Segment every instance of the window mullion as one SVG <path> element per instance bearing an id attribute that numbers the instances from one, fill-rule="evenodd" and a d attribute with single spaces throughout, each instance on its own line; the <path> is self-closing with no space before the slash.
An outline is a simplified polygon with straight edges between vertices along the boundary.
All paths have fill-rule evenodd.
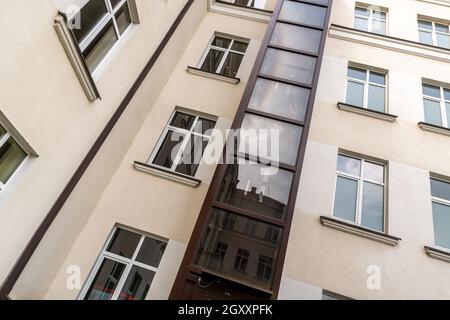
<path id="1" fill-rule="evenodd" d="M 129 275 L 131 271 L 132 265 L 131 263 L 128 263 L 126 266 L 124 271 L 117 285 L 111 298 L 111 300 L 117 300 Z"/>
<path id="2" fill-rule="evenodd" d="M 180 148 L 173 162 L 172 166 L 170 170 L 173 171 L 175 171 L 177 166 L 178 166 L 181 159 L 183 155 L 187 145 L 190 139 L 191 135 L 191 133 L 185 134 L 185 137 L 183 138 L 183 142 L 181 143 Z"/>

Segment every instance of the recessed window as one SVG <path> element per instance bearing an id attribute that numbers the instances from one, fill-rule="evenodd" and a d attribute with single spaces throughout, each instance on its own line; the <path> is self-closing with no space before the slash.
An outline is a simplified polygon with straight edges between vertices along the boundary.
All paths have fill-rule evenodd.
<path id="1" fill-rule="evenodd" d="M 443 127 L 450 128 L 450 89 L 442 87 L 432 85 L 428 84 L 423 84 L 422 87 L 423 92 L 424 114 L 424 118 L 425 122 L 431 124 Z"/>
<path id="2" fill-rule="evenodd" d="M 368 8 L 362 7 L 356 7 L 355 10 L 354 24 L 354 28 L 359 30 L 371 32 L 385 35 L 386 33 L 387 13 L 376 8 L 366 7 Z"/>
<path id="3" fill-rule="evenodd" d="M 176 111 L 172 116 L 164 131 L 155 151 L 151 156 L 150 163 L 170 171 L 194 177 L 196 173 L 203 155 L 204 150 L 211 139 L 212 131 L 215 127 L 216 121 L 210 118 L 180 111 Z"/>
<path id="4" fill-rule="evenodd" d="M 239 271 L 244 272 L 246 272 L 248 263 L 249 255 L 250 257 L 250 252 L 247 250 L 239 248 L 235 259 L 234 268 Z"/>
<path id="5" fill-rule="evenodd" d="M 238 39 L 237 38 L 219 35 L 215 35 L 209 44 L 207 49 L 199 64 L 199 69 L 200 69 L 206 72 L 218 74 L 235 79 L 243 59 L 248 46 L 248 40 Z"/>
<path id="6" fill-rule="evenodd" d="M 434 227 L 435 245 L 448 249 L 450 249 L 450 182 L 438 179 L 431 178 L 431 193 L 432 199 L 433 219 Z"/>
<path id="7" fill-rule="evenodd" d="M 4 189 L 7 183 L 28 155 L 4 127 L 0 126 L 0 190 Z"/>
<path id="8" fill-rule="evenodd" d="M 96 69 L 108 53 L 124 34 L 132 22 L 129 0 L 90 0 L 81 8 L 80 12 L 70 24 L 76 26 L 72 30 L 75 38 L 78 44 L 89 69 L 92 73 Z M 79 19 L 79 25 L 76 24 Z"/>
<path id="9" fill-rule="evenodd" d="M 420 42 L 425 44 L 432 45 L 444 48 L 450 49 L 450 28 L 449 24 L 445 24 L 432 21 L 418 20 L 419 34 L 419 38 Z"/>
<path id="10" fill-rule="evenodd" d="M 222 3 L 229 3 L 238 6 L 249 8 L 258 9 L 268 11 L 273 11 L 275 2 L 271 0 L 218 0 L 215 2 Z"/>
<path id="11" fill-rule="evenodd" d="M 264 256 L 265 255 L 260 255 L 259 258 L 257 270 L 257 277 L 258 277 L 264 280 L 269 281 L 273 276 L 274 265 L 274 261 L 272 258 Z"/>
<path id="12" fill-rule="evenodd" d="M 380 112 L 386 112 L 386 75 L 378 72 L 353 67 L 349 67 L 347 76 L 348 82 L 347 88 L 346 103 L 352 105 Z"/>
<path id="13" fill-rule="evenodd" d="M 81 296 L 85 300 L 144 300 L 149 292 L 151 285 L 165 251 L 167 245 L 166 241 L 155 237 L 151 237 L 143 235 L 121 228 L 116 228 L 106 247 L 101 254 L 94 268 L 91 276 L 89 277 Z"/>
<path id="14" fill-rule="evenodd" d="M 337 175 L 333 215 L 338 218 L 349 221 L 368 228 L 383 232 L 385 223 L 385 165 L 363 159 L 348 156 L 343 154 L 338 154 Z"/>

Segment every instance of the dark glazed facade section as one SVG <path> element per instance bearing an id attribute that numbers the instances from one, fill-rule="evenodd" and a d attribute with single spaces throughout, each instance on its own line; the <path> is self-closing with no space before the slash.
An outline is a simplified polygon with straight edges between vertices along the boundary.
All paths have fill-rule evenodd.
<path id="1" fill-rule="evenodd" d="M 274 13 L 233 124 L 232 129 L 241 129 L 240 136 L 227 142 L 238 146 L 230 149 L 237 150 L 233 163 L 221 164 L 216 170 L 173 288 L 170 299 L 277 299 L 292 220 L 320 70 L 330 16 L 332 0 L 278 0 Z M 279 158 L 261 151 L 260 139 L 247 139 L 248 132 L 260 129 L 275 129 L 280 136 Z M 270 145 L 273 141 L 269 138 L 261 138 Z"/>

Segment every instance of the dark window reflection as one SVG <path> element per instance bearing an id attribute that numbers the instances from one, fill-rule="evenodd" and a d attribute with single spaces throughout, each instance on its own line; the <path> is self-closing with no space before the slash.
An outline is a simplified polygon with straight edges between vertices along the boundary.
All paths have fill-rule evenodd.
<path id="1" fill-rule="evenodd" d="M 141 236 L 137 234 L 130 231 L 121 229 L 117 229 L 109 246 L 106 251 L 128 258 L 132 258 L 132 257 L 141 238 Z"/>
<path id="2" fill-rule="evenodd" d="M 155 274 L 155 272 L 136 266 L 133 266 L 124 285 L 118 298 L 118 300 L 144 300 L 146 297 L 149 290 Z"/>
<path id="3" fill-rule="evenodd" d="M 234 53 L 230 52 L 220 73 L 225 76 L 230 77 L 236 77 L 238 71 L 244 56 L 241 54 Z"/>
<path id="4" fill-rule="evenodd" d="M 80 24 L 79 28 L 74 28 L 73 31 L 75 37 L 79 42 L 83 41 L 86 36 L 98 23 L 108 12 L 105 1 L 103 0 L 92 0 L 87 2 L 85 6 L 80 10 Z"/>
<path id="5" fill-rule="evenodd" d="M 109 259 L 104 259 L 96 276 L 93 282 L 84 299 L 87 300 L 110 300 L 113 294 L 125 269 L 125 264 L 120 263 Z"/>
<path id="6" fill-rule="evenodd" d="M 278 227 L 270 225 L 266 223 L 240 216 L 221 210 L 213 209 L 208 227 L 203 236 L 201 244 L 196 260 L 196 265 L 213 272 L 215 272 L 234 279 L 267 289 L 271 289 L 273 278 L 273 262 L 277 258 L 282 231 Z M 254 234 L 250 235 L 244 231 L 250 219 L 255 225 Z M 224 228 L 226 221 L 230 221 L 230 216 L 234 217 L 234 229 Z M 267 233 L 270 228 L 270 234 L 277 234 L 278 238 L 274 241 L 267 241 Z"/>
<path id="7" fill-rule="evenodd" d="M 201 67 L 201 70 L 212 73 L 216 73 L 220 64 L 225 53 L 222 51 L 211 49 Z"/>
<path id="8" fill-rule="evenodd" d="M 229 164 L 217 198 L 217 201 L 229 204 L 244 209 L 256 212 L 278 219 L 283 219 L 287 208 L 288 196 L 290 191 L 292 179 L 292 173 L 278 168 L 269 167 L 252 162 L 247 161 L 242 164 Z"/>

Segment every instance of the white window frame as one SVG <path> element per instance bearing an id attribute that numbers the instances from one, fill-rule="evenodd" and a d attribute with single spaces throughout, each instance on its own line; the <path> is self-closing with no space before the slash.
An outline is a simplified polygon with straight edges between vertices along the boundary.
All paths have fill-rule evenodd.
<path id="1" fill-rule="evenodd" d="M 342 152 L 338 152 L 338 156 L 340 155 L 362 161 L 361 162 L 361 170 L 359 176 L 340 171 L 336 167 L 336 175 L 334 189 L 335 187 L 333 198 L 333 207 L 332 216 L 337 219 L 341 221 L 353 223 L 359 226 L 369 229 L 369 228 L 361 225 L 362 218 L 363 186 L 364 182 L 367 182 L 381 186 L 383 186 L 383 229 L 381 232 L 387 233 L 387 178 L 388 168 L 387 164 L 376 160 L 371 160 Z M 357 193 L 356 204 L 355 221 L 350 221 L 334 215 L 335 214 L 334 207 L 336 201 L 337 181 L 338 177 L 349 179 L 357 182 Z M 366 162 L 382 166 L 383 165 L 384 171 L 383 183 L 378 182 L 370 179 L 364 178 L 364 163 Z"/>
<path id="2" fill-rule="evenodd" d="M 385 93 L 385 99 L 384 104 L 385 102 L 384 112 L 387 113 L 388 111 L 388 75 L 386 72 L 373 70 L 374 69 L 368 69 L 364 67 L 349 65 L 347 69 L 347 88 L 346 92 L 345 101 L 347 101 L 348 96 L 348 83 L 351 82 L 362 84 L 364 85 L 363 104 L 362 108 L 370 110 L 368 105 L 369 99 L 369 93 L 370 85 L 376 86 L 384 89 Z M 366 76 L 365 80 L 356 79 L 348 76 L 348 70 L 349 68 L 359 69 L 365 71 Z M 383 85 L 375 83 L 370 82 L 370 73 L 374 73 L 383 74 L 385 77 L 385 84 Z"/>
<path id="3" fill-rule="evenodd" d="M 254 4 L 255 0 L 247 0 L 247 4 L 245 5 L 241 5 L 244 6 L 251 8 L 255 8 L 251 5 Z M 237 4 L 236 4 L 236 0 L 220 0 L 223 2 L 227 2 L 233 4 L 239 5 Z"/>
<path id="4" fill-rule="evenodd" d="M 189 111 L 190 110 L 176 109 L 172 114 L 149 159 L 147 163 L 151 165 L 161 169 L 161 170 L 168 171 L 190 177 L 192 178 L 192 176 L 185 175 L 181 173 L 176 172 L 176 168 L 180 163 L 183 158 L 183 154 L 190 140 L 190 138 L 195 136 L 200 137 L 209 144 L 212 139 L 212 135 L 210 136 L 203 134 L 195 132 L 194 131 L 199 120 L 201 118 L 216 122 L 217 125 L 217 120 L 210 116 Z M 180 147 L 176 156 L 172 164 L 171 168 L 164 167 L 153 163 L 159 152 L 169 131 L 172 131 L 184 135 L 183 141 L 181 142 Z M 184 113 L 189 115 L 195 117 L 195 119 L 190 130 L 180 128 L 170 125 L 175 116 L 177 112 Z"/>
<path id="5" fill-rule="evenodd" d="M 6 132 L 0 139 L 0 148 L 10 139 L 8 138 L 12 138 L 15 142 L 23 151 L 26 155 L 24 159 L 14 171 L 6 183 L 4 183 L 0 181 L 0 192 L 6 189 L 6 188 L 11 182 L 14 178 L 14 177 L 20 170 L 25 163 L 29 158 L 30 154 L 9 131 L 5 125 L 4 127 L 1 123 L 0 125 Z"/>
<path id="6" fill-rule="evenodd" d="M 445 48 L 438 45 L 437 34 L 450 35 L 450 26 L 448 23 L 444 23 L 438 22 L 424 18 L 418 18 L 419 42 L 420 40 L 420 32 L 432 33 L 432 45 L 441 48 Z M 448 33 L 444 33 L 436 30 L 436 24 L 445 25 L 448 27 L 449 31 Z M 421 28 L 419 23 L 420 21 L 427 22 L 432 24 L 432 30 Z"/>
<path id="7" fill-rule="evenodd" d="M 450 124 L 447 117 L 446 103 L 450 104 L 450 100 L 446 100 L 445 98 L 444 89 L 450 90 L 450 89 L 447 88 L 442 86 L 433 84 L 432 83 L 422 82 L 422 87 L 425 85 L 433 86 L 434 87 L 438 87 L 440 90 L 440 98 L 438 98 L 431 96 L 425 95 L 422 89 L 423 100 L 428 100 L 441 103 L 440 104 L 440 108 L 442 121 L 442 127 L 449 128 L 450 130 Z M 425 120 L 425 103 L 423 106 L 424 118 L 424 122 Z"/>
<path id="8" fill-rule="evenodd" d="M 130 273 L 134 265 L 150 271 L 157 273 L 159 266 L 156 268 L 137 261 L 136 260 L 142 246 L 146 238 L 154 239 L 163 242 L 168 243 L 168 240 L 154 235 L 144 234 L 143 233 L 124 226 L 115 226 L 109 236 L 88 277 L 78 297 L 78 300 L 84 300 L 85 297 L 97 275 L 104 260 L 108 259 L 125 265 L 125 268 L 111 298 L 111 301 L 117 300 Z M 131 259 L 106 251 L 111 242 L 115 234 L 118 229 L 132 232 L 142 236 L 135 250 Z"/>
<path id="9" fill-rule="evenodd" d="M 385 24 L 385 33 L 383 34 L 387 35 L 388 33 L 388 14 L 387 10 L 384 10 L 380 8 L 380 10 L 376 10 L 376 9 L 369 6 L 357 5 L 355 6 L 354 17 L 354 28 L 355 26 L 355 22 L 356 18 L 358 18 L 368 20 L 368 32 L 379 34 L 373 31 L 373 26 L 375 21 L 384 22 Z M 356 10 L 356 8 L 361 9 L 368 10 L 369 12 L 369 16 L 359 15 Z M 376 18 L 375 18 L 374 14 L 375 12 L 384 13 L 386 18 L 383 20 Z"/>
<path id="10" fill-rule="evenodd" d="M 432 203 L 435 203 L 440 204 L 445 206 L 450 207 L 450 201 L 448 200 L 433 196 L 431 192 L 431 199 Z M 436 245 L 436 233 L 433 227 L 433 234 L 434 240 L 433 238 L 434 246 L 441 249 L 442 249 L 446 251 L 450 251 L 450 248 L 443 247 Z M 436 176 L 431 176 L 430 179 L 430 183 L 431 185 L 431 180 L 435 180 L 440 181 L 445 183 L 450 184 L 450 181 L 435 177 Z M 433 217 L 434 220 L 434 214 L 432 211 Z"/>
<path id="11" fill-rule="evenodd" d="M 219 33 L 214 33 L 213 37 L 210 40 L 207 47 L 200 60 L 196 68 L 201 68 L 205 61 L 208 55 L 211 50 L 215 50 L 224 52 L 222 59 L 217 68 L 213 73 L 221 75 L 220 73 L 230 53 L 241 54 L 244 58 L 247 51 L 243 52 L 237 51 L 231 49 L 235 41 L 242 42 L 247 44 L 248 47 L 250 41 L 239 37 L 227 35 Z M 216 37 L 219 37 L 231 40 L 228 48 L 219 47 L 212 45 Z M 242 66 L 240 64 L 239 68 Z"/>

